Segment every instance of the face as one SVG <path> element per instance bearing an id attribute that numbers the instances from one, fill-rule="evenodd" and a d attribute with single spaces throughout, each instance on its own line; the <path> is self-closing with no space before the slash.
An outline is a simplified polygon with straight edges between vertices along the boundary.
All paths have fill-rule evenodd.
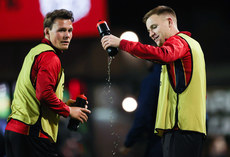
<path id="1" fill-rule="evenodd" d="M 60 50 L 64 50 L 68 49 L 70 42 L 72 38 L 72 34 L 73 28 L 71 20 L 67 19 L 55 19 L 53 24 L 52 29 L 46 28 L 45 29 L 45 35 L 48 40 L 53 44 L 53 46 Z"/>
<path id="2" fill-rule="evenodd" d="M 155 41 L 158 46 L 162 46 L 165 41 L 165 39 L 170 37 L 170 19 L 166 17 L 168 16 L 162 15 L 158 15 L 154 14 L 149 17 L 146 22 L 146 26 L 149 33 L 150 38 Z"/>

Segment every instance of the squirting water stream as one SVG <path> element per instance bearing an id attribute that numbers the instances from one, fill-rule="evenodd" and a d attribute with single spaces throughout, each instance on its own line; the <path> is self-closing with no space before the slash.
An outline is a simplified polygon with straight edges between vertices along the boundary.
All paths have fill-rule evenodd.
<path id="1" fill-rule="evenodd" d="M 120 136 L 118 132 L 117 132 L 115 127 L 114 126 L 114 115 L 116 114 L 114 114 L 112 109 L 111 108 L 110 119 L 110 130 L 111 130 L 110 132 L 112 137 L 113 145 L 112 151 L 111 154 L 112 152 L 112 157 L 116 157 L 117 155 L 118 148 L 118 144 L 120 140 Z M 107 92 L 106 91 L 107 95 L 108 103 L 109 107 L 111 107 L 112 108 L 113 102 L 114 104 L 113 99 L 111 91 L 111 84 L 112 86 L 111 79 L 111 68 L 112 60 L 115 58 L 110 56 L 109 58 L 108 56 L 108 66 L 107 73 L 108 75 L 106 80 Z"/>

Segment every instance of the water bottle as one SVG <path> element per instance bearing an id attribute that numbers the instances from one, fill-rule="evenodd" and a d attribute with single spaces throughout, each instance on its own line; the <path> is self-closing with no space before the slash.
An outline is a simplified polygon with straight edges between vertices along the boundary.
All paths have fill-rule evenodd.
<path id="1" fill-rule="evenodd" d="M 80 94 L 77 98 L 75 103 L 71 104 L 71 106 L 76 107 L 80 107 L 85 108 L 86 103 L 87 99 L 87 98 L 83 93 L 81 96 Z M 68 129 L 73 131 L 77 131 L 78 127 L 79 127 L 80 121 L 76 119 L 72 118 L 70 118 L 69 122 L 67 128 L 68 126 Z"/>
<path id="2" fill-rule="evenodd" d="M 107 21 L 101 21 L 101 20 L 97 23 L 97 27 L 100 35 L 102 37 L 106 35 L 110 35 L 110 33 L 111 35 L 110 30 L 106 22 Z M 109 56 L 113 57 L 114 56 L 118 53 L 118 48 L 113 47 L 109 47 L 105 50 L 107 51 Z"/>

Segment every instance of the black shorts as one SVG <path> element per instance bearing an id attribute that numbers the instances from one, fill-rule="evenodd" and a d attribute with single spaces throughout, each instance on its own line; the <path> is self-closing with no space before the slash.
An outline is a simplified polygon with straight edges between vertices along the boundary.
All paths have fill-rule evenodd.
<path id="1" fill-rule="evenodd" d="M 171 131 L 164 134 L 162 138 L 163 156 L 164 157 L 201 157 L 203 144 L 204 142 L 204 134 L 199 133 L 190 131 L 186 131 L 176 130 L 175 131 Z"/>
<path id="2" fill-rule="evenodd" d="M 55 143 L 53 143 L 48 139 L 37 137 L 30 136 L 17 133 L 10 131 L 5 131 L 5 136 L 6 156 L 9 157 L 58 157 L 58 154 L 56 150 Z"/>

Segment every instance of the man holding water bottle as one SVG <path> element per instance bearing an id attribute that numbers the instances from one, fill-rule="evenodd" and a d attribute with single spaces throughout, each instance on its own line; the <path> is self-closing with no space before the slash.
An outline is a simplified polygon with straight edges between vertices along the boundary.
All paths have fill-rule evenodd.
<path id="1" fill-rule="evenodd" d="M 175 11 L 171 8 L 167 6 L 158 6 L 145 14 L 143 21 L 146 25 L 149 35 L 157 44 L 157 46 L 147 45 L 142 44 L 139 42 L 134 42 L 126 40 L 122 40 L 113 35 L 106 35 L 101 39 L 102 45 L 105 50 L 109 47 L 115 47 L 128 53 L 139 58 L 161 63 L 162 67 L 160 82 L 160 87 L 155 127 L 154 132 L 158 135 L 162 137 L 163 157 L 200 157 L 205 136 L 206 136 L 206 76 L 204 55 L 198 42 L 191 37 L 191 32 L 179 31 L 177 27 L 177 20 Z"/>

